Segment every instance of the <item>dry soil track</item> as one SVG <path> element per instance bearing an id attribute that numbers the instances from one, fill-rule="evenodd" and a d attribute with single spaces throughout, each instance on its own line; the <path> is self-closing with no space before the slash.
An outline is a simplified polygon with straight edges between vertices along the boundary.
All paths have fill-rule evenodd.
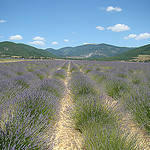
<path id="1" fill-rule="evenodd" d="M 55 130 L 55 134 L 53 150 L 81 150 L 82 144 L 82 135 L 78 131 L 74 129 L 73 122 L 70 115 L 70 111 L 73 109 L 74 105 L 70 95 L 70 91 L 68 87 L 68 82 L 70 78 L 70 61 L 69 64 L 67 72 L 67 77 L 65 81 L 64 81 L 66 88 L 66 92 L 62 100 L 61 101 L 61 108 L 59 114 L 59 120 L 56 125 Z"/>

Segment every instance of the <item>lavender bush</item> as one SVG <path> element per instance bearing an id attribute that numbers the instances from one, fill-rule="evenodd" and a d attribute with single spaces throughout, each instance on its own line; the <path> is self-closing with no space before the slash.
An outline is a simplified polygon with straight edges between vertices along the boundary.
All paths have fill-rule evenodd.
<path id="1" fill-rule="evenodd" d="M 1 92 L 2 98 L 1 96 L 0 115 L 0 149 L 4 150 L 9 149 L 13 150 L 20 149 L 52 149 L 52 134 L 51 129 L 55 122 L 57 118 L 57 113 L 59 109 L 59 102 L 64 92 L 64 83 L 59 79 L 51 79 L 46 77 L 53 74 L 52 72 L 63 65 L 65 61 L 58 61 L 60 62 L 52 61 L 46 61 L 44 62 L 24 62 L 18 63 L 2 64 L 2 69 L 6 73 L 2 72 L 1 78 L 0 82 L 2 83 Z M 22 66 L 23 73 L 15 72 Z M 42 78 L 38 77 L 36 73 L 41 74 Z M 31 65 L 32 71 L 27 69 Z M 9 68 L 12 71 L 5 71 Z M 13 75 L 11 78 L 11 74 Z"/>
<path id="2" fill-rule="evenodd" d="M 150 123 L 150 93 L 150 64 L 146 63 L 142 64 L 143 63 L 132 63 L 112 62 L 90 62 L 89 65 L 92 69 L 88 72 L 88 76 L 98 83 L 97 84 L 101 87 L 101 90 L 105 92 L 112 97 L 120 101 L 121 100 L 124 105 L 124 106 L 129 112 L 133 114 L 133 116 L 140 126 L 145 128 L 144 131 L 146 128 L 146 132 L 150 133 L 150 127 L 149 129 Z M 86 62 L 86 69 L 85 66 L 83 70 L 86 74 L 86 71 L 88 71 L 88 62 Z M 78 62 L 77 66 L 84 66 L 85 62 L 80 61 L 82 62 Z M 91 67 L 91 64 L 93 64 L 93 67 Z"/>
<path id="3" fill-rule="evenodd" d="M 119 119 L 119 114 L 115 114 L 113 113 L 110 108 L 110 112 L 106 111 L 104 107 L 102 106 L 102 102 L 103 94 L 98 93 L 96 89 L 95 83 L 81 72 L 73 71 L 71 75 L 70 86 L 70 90 L 72 91 L 73 97 L 75 101 L 75 109 L 72 115 L 73 118 L 75 122 L 75 129 L 82 133 L 84 140 L 83 149 L 91 150 L 92 149 L 114 149 L 112 150 L 120 149 L 124 150 L 129 149 L 133 149 L 137 148 L 134 144 L 136 140 L 136 137 L 133 137 L 133 138 L 130 142 L 125 139 L 128 137 L 128 133 L 124 133 L 124 136 L 122 136 L 120 127 L 116 120 L 118 117 Z"/>

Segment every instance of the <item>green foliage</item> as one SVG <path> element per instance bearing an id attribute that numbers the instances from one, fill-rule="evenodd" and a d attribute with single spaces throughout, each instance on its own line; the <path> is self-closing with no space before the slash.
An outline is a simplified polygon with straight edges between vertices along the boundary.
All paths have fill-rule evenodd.
<path id="1" fill-rule="evenodd" d="M 137 75 L 134 75 L 131 79 L 132 83 L 135 84 L 140 84 L 141 82 L 140 76 L 139 78 Z"/>
<path id="2" fill-rule="evenodd" d="M 84 147 L 84 149 L 89 150 L 135 150 L 136 148 L 134 147 L 135 145 L 136 138 L 137 137 L 132 137 L 132 139 L 135 139 L 135 140 L 129 141 L 127 143 L 126 139 L 128 136 L 128 134 L 122 138 L 119 132 L 118 128 L 115 124 L 111 124 L 110 122 L 107 124 L 103 124 L 105 123 L 101 122 L 97 124 L 96 123 L 91 121 L 91 125 L 87 127 L 89 128 L 88 129 L 84 131 L 84 134 L 86 139 Z"/>
<path id="3" fill-rule="evenodd" d="M 64 65 L 66 66 L 62 66 L 61 69 L 63 69 L 67 71 L 68 67 L 69 66 Z"/>
<path id="4" fill-rule="evenodd" d="M 119 47 L 115 46 L 102 43 L 100 44 L 90 44 L 84 45 L 73 47 L 67 47 L 61 48 L 57 50 L 56 50 L 49 48 L 51 49 L 45 49 L 55 55 L 63 57 L 85 57 L 85 56 L 90 54 L 93 53 L 93 55 L 89 57 L 106 57 L 106 56 L 109 57 L 114 56 L 118 54 L 120 54 L 129 50 L 133 48 L 123 47 Z M 100 56 L 99 53 L 103 54 Z M 115 53 L 111 52 L 114 51 L 115 51 Z"/>
<path id="5" fill-rule="evenodd" d="M 91 78 L 99 83 L 101 83 L 105 81 L 106 80 L 106 76 L 104 75 L 99 75 L 97 74 L 95 75 Z"/>
<path id="6" fill-rule="evenodd" d="M 56 72 L 52 78 L 57 78 L 60 79 L 58 78 L 65 79 L 66 78 L 63 74 L 57 73 Z"/>
<path id="7" fill-rule="evenodd" d="M 79 66 L 79 70 L 80 69 L 84 66 Z"/>
<path id="8" fill-rule="evenodd" d="M 42 73 L 36 73 L 36 74 L 40 79 L 41 81 L 44 77 L 44 75 Z"/>
<path id="9" fill-rule="evenodd" d="M 120 73 L 115 75 L 118 77 L 125 78 L 127 78 L 127 75 L 123 74 L 124 73 Z"/>
<path id="10" fill-rule="evenodd" d="M 89 69 L 85 71 L 85 74 L 87 74 L 92 70 L 90 69 Z"/>
<path id="11" fill-rule="evenodd" d="M 140 55 L 150 55 L 150 44 L 142 46 L 141 47 L 135 48 L 131 50 L 128 50 L 128 51 L 113 57 L 96 58 L 90 59 L 89 60 L 105 61 L 128 61 L 134 59 L 134 58 L 139 56 Z M 148 62 L 149 62 L 149 60 L 145 61 Z"/>
<path id="12" fill-rule="evenodd" d="M 76 106 L 75 110 L 74 117 L 76 128 L 78 130 L 82 132 L 89 126 L 90 126 L 92 122 L 95 122 L 95 124 L 102 122 L 104 123 L 102 124 L 107 124 L 112 121 L 113 122 L 114 122 L 113 118 L 110 118 L 110 117 L 103 109 L 100 104 L 97 100 L 96 98 L 91 95 L 88 97 L 86 96 L 88 95 L 84 96 L 83 96 L 78 99 L 85 99 L 80 101 L 79 100 L 76 102 Z"/>
<path id="13" fill-rule="evenodd" d="M 22 78 L 17 80 L 17 84 L 22 86 L 26 88 L 29 87 L 29 84 Z"/>
<path id="14" fill-rule="evenodd" d="M 10 56 L 20 56 L 26 58 L 31 58 L 29 57 L 36 58 L 44 57 L 46 58 L 50 57 L 54 57 L 56 56 L 44 50 L 40 49 L 38 49 L 34 47 L 28 45 L 22 44 L 18 44 L 11 42 L 0 42 L 0 55 L 1 53 L 0 57 L 2 55 L 6 55 L 7 57 Z"/>
<path id="15" fill-rule="evenodd" d="M 78 68 L 75 66 L 71 68 L 70 71 L 71 73 L 75 71 L 78 72 Z"/>
<path id="16" fill-rule="evenodd" d="M 108 83 L 108 80 L 105 84 L 106 91 L 108 95 L 114 98 L 119 97 L 124 93 L 128 92 L 129 90 L 129 88 L 126 83 L 119 81 L 112 80 L 110 81 Z"/>
<path id="17" fill-rule="evenodd" d="M 139 124 L 141 126 L 145 127 L 146 131 L 150 134 L 150 102 L 149 104 L 150 100 L 149 94 L 148 96 L 147 93 L 149 92 L 148 89 L 144 88 L 142 88 L 138 90 L 134 89 L 130 90 L 131 91 L 127 94 L 126 95 L 122 95 L 122 100 L 124 100 L 126 102 L 127 106 L 128 109 L 132 111 L 133 114 L 135 119 Z"/>
<path id="18" fill-rule="evenodd" d="M 23 72 L 17 72 L 16 71 L 17 75 L 22 76 L 23 74 Z"/>
<path id="19" fill-rule="evenodd" d="M 60 95 L 60 94 L 56 87 L 54 85 L 50 86 L 47 86 L 43 85 L 42 84 L 41 89 L 49 92 L 49 95 L 51 93 L 57 96 L 58 98 Z"/>

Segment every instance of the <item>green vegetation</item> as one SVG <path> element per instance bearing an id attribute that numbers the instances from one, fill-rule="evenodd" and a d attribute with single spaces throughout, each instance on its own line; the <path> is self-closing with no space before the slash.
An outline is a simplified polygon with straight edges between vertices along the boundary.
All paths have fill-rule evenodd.
<path id="1" fill-rule="evenodd" d="M 40 49 L 38 49 L 34 47 L 28 45 L 15 43 L 11 42 L 7 42 L 8 41 L 4 42 L 0 42 L 0 57 L 5 57 L 3 58 L 7 57 L 20 58 L 55 58 L 55 55 L 52 54 L 44 50 Z"/>
<path id="2" fill-rule="evenodd" d="M 47 50 L 38 49 L 34 47 L 27 45 L 19 43 L 15 43 L 6 41 L 4 42 L 0 42 L 0 57 L 3 58 L 11 57 L 12 58 L 28 58 L 43 59 L 48 58 L 46 59 L 59 58 L 63 58 L 72 60 L 73 59 L 95 60 L 100 61 L 121 61 L 146 62 L 150 62 L 150 44 L 136 48 L 123 47 L 119 47 L 102 43 L 103 44 L 90 44 L 73 47 L 66 47 L 55 50 L 51 48 L 45 49 Z"/>
<path id="3" fill-rule="evenodd" d="M 120 150 L 118 149 L 124 150 L 131 149 L 129 150 L 134 150 L 136 146 L 134 144 L 135 140 L 136 142 L 136 137 L 132 137 L 133 139 L 129 141 L 125 140 L 128 138 L 128 133 L 124 133 L 124 136 L 121 136 L 121 130 L 118 123 L 117 124 L 117 119 L 119 115 L 112 111 L 111 108 L 107 112 L 102 104 L 102 98 L 103 98 L 99 92 L 97 92 L 94 86 L 90 80 L 85 76 L 82 73 L 78 72 L 72 72 L 72 79 L 70 85 L 71 85 L 70 89 L 71 89 L 73 96 L 74 101 L 75 99 L 75 109 L 72 115 L 75 122 L 75 129 L 82 133 L 82 134 L 84 138 L 84 144 L 82 148 L 82 149 L 91 150 L 97 150 L 101 149 L 110 150 Z"/>
<path id="4" fill-rule="evenodd" d="M 90 60 L 105 61 L 131 61 L 129 60 L 133 61 L 137 61 L 134 59 L 136 58 L 140 55 L 150 55 L 150 44 L 144 46 L 142 46 L 128 51 L 113 57 L 109 57 L 99 58 L 87 59 Z M 149 60 L 145 60 L 145 62 L 149 62 Z"/>
<path id="5" fill-rule="evenodd" d="M 73 47 L 66 47 L 56 50 L 50 48 L 46 49 L 48 52 L 52 52 L 51 53 L 60 57 L 73 58 L 92 58 L 97 57 L 95 58 L 100 57 L 106 57 L 117 56 L 115 55 L 120 54 L 127 51 L 132 49 L 133 48 L 123 47 L 119 47 L 115 46 L 102 43 L 103 44 L 89 44 Z"/>

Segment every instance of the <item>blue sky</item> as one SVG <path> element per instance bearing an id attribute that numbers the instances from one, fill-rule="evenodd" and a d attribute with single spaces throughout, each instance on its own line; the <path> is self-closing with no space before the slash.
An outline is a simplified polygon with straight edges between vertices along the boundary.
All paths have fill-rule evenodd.
<path id="1" fill-rule="evenodd" d="M 84 44 L 97 43 L 95 44 L 104 43 L 120 46 L 128 46 L 133 47 L 145 45 L 150 43 L 150 10 L 149 8 L 150 4 L 150 0 L 0 0 L 0 41 L 10 41 L 18 43 L 23 43 L 31 45 L 40 48 L 44 49 L 49 48 L 53 48 L 57 49 L 62 47 L 83 45 Z"/>

